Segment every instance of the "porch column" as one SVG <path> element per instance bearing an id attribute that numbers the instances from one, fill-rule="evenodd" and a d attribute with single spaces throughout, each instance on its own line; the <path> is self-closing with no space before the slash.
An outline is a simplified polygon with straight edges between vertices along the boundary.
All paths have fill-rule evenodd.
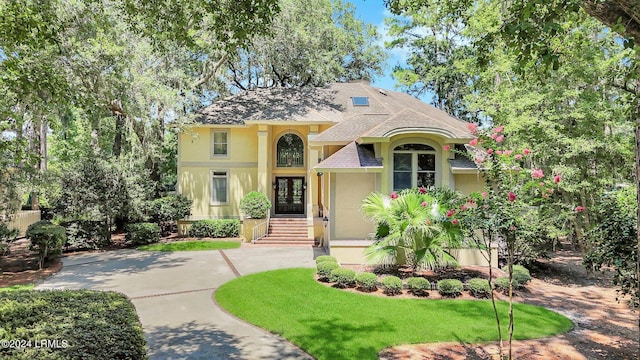
<path id="1" fill-rule="evenodd" d="M 307 163 L 307 171 L 306 182 L 307 186 L 306 191 L 306 211 L 307 217 L 308 237 L 316 239 L 314 219 L 317 213 L 317 193 L 316 189 L 318 185 L 318 178 L 315 171 L 313 171 L 313 167 L 318 164 L 320 153 L 320 148 L 316 146 L 312 147 L 307 145 L 308 152 Z M 311 125 L 309 128 L 308 141 L 319 132 L 318 125 Z"/>
<path id="2" fill-rule="evenodd" d="M 267 125 L 258 125 L 258 162 L 257 185 L 258 191 L 263 193 L 270 197 L 271 191 L 270 192 L 269 173 L 268 163 L 269 155 L 269 133 Z"/>

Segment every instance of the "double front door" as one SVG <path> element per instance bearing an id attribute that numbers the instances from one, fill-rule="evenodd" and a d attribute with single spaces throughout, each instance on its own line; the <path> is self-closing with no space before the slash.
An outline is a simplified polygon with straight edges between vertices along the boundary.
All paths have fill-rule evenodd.
<path id="1" fill-rule="evenodd" d="M 276 177 L 275 200 L 275 214 L 304 214 L 305 199 L 304 198 L 304 177 Z"/>

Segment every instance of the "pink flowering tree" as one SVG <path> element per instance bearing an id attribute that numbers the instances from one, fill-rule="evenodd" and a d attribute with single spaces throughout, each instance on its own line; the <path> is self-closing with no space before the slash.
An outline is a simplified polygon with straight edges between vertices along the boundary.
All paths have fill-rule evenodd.
<path id="1" fill-rule="evenodd" d="M 477 137 L 469 142 L 468 156 L 475 161 L 486 181 L 486 190 L 481 193 L 470 194 L 465 209 L 459 212 L 466 238 L 487 251 L 485 255 L 491 266 L 491 248 L 497 243 L 504 247 L 509 277 L 509 294 L 508 353 L 510 359 L 514 325 L 513 312 L 513 265 L 517 255 L 535 230 L 531 225 L 536 223 L 540 207 L 546 204 L 559 185 L 561 177 L 556 174 L 545 174 L 543 170 L 533 166 L 531 150 L 511 147 L 502 127 L 486 130 L 481 129 L 470 123 L 469 128 Z M 499 316 L 495 306 L 495 300 L 492 295 L 500 342 L 500 351 L 502 356 L 502 336 Z"/>
<path id="2" fill-rule="evenodd" d="M 370 193 L 361 205 L 361 211 L 366 218 L 377 225 L 375 242 L 365 250 L 365 256 L 370 263 L 385 265 L 410 265 L 414 272 L 420 269 L 432 269 L 449 266 L 456 266 L 457 262 L 448 250 L 460 247 L 463 238 L 458 219 L 452 211 L 461 200 L 458 194 L 446 188 L 429 189 L 425 188 L 419 188 L 393 192 L 389 195 L 378 193 Z"/>

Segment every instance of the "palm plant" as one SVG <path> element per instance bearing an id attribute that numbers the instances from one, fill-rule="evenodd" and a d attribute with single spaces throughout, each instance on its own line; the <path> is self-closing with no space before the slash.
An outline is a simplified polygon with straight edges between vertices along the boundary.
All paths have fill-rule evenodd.
<path id="1" fill-rule="evenodd" d="M 377 224 L 376 241 L 365 250 L 365 256 L 370 263 L 385 265 L 398 265 L 407 264 L 411 265 L 414 271 L 425 268 L 431 269 L 447 266 L 458 266 L 457 262 L 447 249 L 460 247 L 463 237 L 457 220 L 453 218 L 454 209 L 459 197 L 455 192 L 445 188 L 429 189 L 421 188 L 404 190 L 398 194 L 394 193 L 390 196 L 378 193 L 371 193 L 363 202 L 361 210 L 366 219 Z"/>

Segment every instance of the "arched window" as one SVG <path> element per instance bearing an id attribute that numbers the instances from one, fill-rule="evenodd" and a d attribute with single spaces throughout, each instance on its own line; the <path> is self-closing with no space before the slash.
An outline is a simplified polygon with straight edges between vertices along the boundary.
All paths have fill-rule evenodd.
<path id="1" fill-rule="evenodd" d="M 304 167 L 304 144 L 301 138 L 294 134 L 289 133 L 281 136 L 277 143 L 277 167 Z"/>
<path id="2" fill-rule="evenodd" d="M 393 153 L 393 190 L 399 190 L 416 187 L 426 187 L 435 185 L 436 171 L 436 166 L 435 149 L 430 146 L 422 144 L 404 144 L 394 148 Z"/>

